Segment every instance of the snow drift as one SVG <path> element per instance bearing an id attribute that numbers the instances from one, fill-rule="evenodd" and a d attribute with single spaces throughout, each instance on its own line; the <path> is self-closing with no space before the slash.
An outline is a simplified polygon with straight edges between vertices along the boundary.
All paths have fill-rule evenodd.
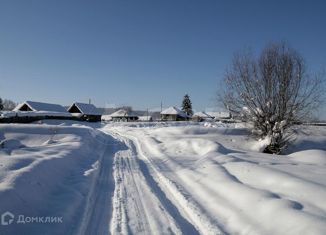
<path id="1" fill-rule="evenodd" d="M 20 125 L 8 124 L 0 126 L 0 203 L 1 213 L 8 211 L 15 216 L 14 223 L 6 226 L 0 226 L 0 234 L 69 234 L 74 233 L 79 229 L 90 186 L 92 185 L 96 162 L 102 157 L 106 147 L 106 137 L 99 132 L 87 127 L 81 127 L 50 125 L 40 125 L 36 124 Z M 41 222 L 33 222 L 21 223 L 23 217 L 18 216 L 39 218 L 43 218 Z M 54 223 L 45 222 L 45 217 L 62 218 L 62 223 L 58 221 Z"/>

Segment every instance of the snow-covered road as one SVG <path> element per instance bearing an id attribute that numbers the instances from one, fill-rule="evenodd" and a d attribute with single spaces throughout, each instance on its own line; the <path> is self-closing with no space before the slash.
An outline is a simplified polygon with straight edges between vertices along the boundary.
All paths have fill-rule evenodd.
<path id="1" fill-rule="evenodd" d="M 166 197 L 164 193 L 153 178 L 149 171 L 148 166 L 140 157 L 139 153 L 133 142 L 126 138 L 117 137 L 123 142 L 127 148 L 116 153 L 114 165 L 115 191 L 113 202 L 114 207 L 111 228 L 112 234 L 158 234 L 156 233 L 169 234 L 197 234 L 195 228 L 186 220 L 180 215 L 177 209 Z"/>
<path id="2" fill-rule="evenodd" d="M 31 222 L 0 226 L 0 234 L 185 234 L 323 234 L 326 229 L 326 129 L 312 127 L 300 132 L 296 141 L 302 151 L 291 150 L 293 154 L 281 157 L 260 153 L 254 150 L 259 145 L 248 138 L 246 128 L 236 126 L 183 124 L 114 124 L 87 127 L 74 123 L 59 124 L 55 122 L 44 125 L 9 125 L 0 127 L 0 137 L 4 139 L 0 153 L 0 212 L 9 211 L 14 214 L 17 223 L 17 214 L 32 217 L 61 216 L 64 223 L 51 224 Z"/>
<path id="3" fill-rule="evenodd" d="M 116 156 L 115 171 L 116 188 L 114 199 L 115 206 L 111 227 L 111 231 L 115 233 L 148 234 L 168 234 L 172 231 L 178 234 L 318 234 L 323 234 L 326 229 L 326 211 L 324 198 L 326 198 L 325 175 L 325 160 L 300 164 L 300 158 L 280 157 L 241 150 L 239 144 L 241 131 L 225 133 L 226 129 L 219 131 L 196 126 L 186 127 L 139 128 L 120 126 L 122 127 L 108 127 L 107 131 L 115 136 L 127 145 L 127 149 Z M 322 150 L 318 150 L 322 154 L 326 153 Z"/>
<path id="4" fill-rule="evenodd" d="M 114 154 L 122 148 L 121 144 L 113 138 L 107 135 L 106 148 L 103 154 L 96 163 L 97 168 L 87 197 L 86 204 L 80 225 L 80 227 L 77 234 L 108 234 L 109 226 L 109 222 L 111 218 L 112 214 L 112 201 L 111 197 L 113 196 L 114 184 L 112 168 L 114 158 Z"/>

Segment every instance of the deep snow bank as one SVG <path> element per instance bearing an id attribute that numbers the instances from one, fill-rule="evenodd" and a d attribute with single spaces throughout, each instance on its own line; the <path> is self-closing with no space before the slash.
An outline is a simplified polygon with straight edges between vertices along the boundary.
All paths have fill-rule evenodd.
<path id="1" fill-rule="evenodd" d="M 326 145 L 324 133 L 326 129 L 316 130 L 312 127 L 299 127 L 297 139 L 293 142 L 292 149 L 300 151 L 287 156 L 279 156 L 261 153 L 250 150 L 254 141 L 249 138 L 246 128 L 230 125 L 225 126 L 199 125 L 169 125 L 134 126 L 135 124 L 113 124 L 104 128 L 109 132 L 117 133 L 125 138 L 132 140 L 138 148 L 137 156 L 145 162 L 153 177 L 158 183 L 168 199 L 177 207 L 183 217 L 193 224 L 197 230 L 204 234 L 212 234 L 217 231 L 228 234 L 324 234 L 326 230 L 326 185 L 325 154 L 324 149 Z"/>
<path id="2" fill-rule="evenodd" d="M 83 126 L 69 126 L 29 124 L 25 125 L 6 124 L 0 126 L 0 213 L 9 212 L 15 216 L 12 223 L 8 225 L 0 225 L 0 234 L 71 234 L 77 230 L 82 216 L 83 209 L 90 187 L 97 162 L 103 154 L 106 146 L 106 139 L 104 135 L 94 129 Z M 52 223 L 48 221 L 47 217 L 52 218 Z M 4 219 L 9 220 L 10 216 Z"/>

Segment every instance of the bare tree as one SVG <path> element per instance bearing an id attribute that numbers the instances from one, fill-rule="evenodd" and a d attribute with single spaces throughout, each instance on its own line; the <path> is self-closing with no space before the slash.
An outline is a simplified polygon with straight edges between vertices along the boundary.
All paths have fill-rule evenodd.
<path id="1" fill-rule="evenodd" d="M 248 52 L 235 55 L 230 69 L 226 72 L 225 81 L 225 89 L 221 98 L 225 106 L 233 113 L 240 116 L 253 124 L 253 133 L 262 138 L 270 138 L 270 144 L 266 147 L 265 152 L 274 153 L 278 154 L 286 147 L 290 128 L 293 124 L 301 122 L 306 119 L 313 110 L 317 108 L 321 101 L 322 89 L 322 83 L 321 76 L 312 76 L 307 73 L 306 67 L 303 59 L 297 51 L 291 48 L 286 43 L 277 43 L 268 45 L 257 58 Z"/>
<path id="2" fill-rule="evenodd" d="M 3 102 L 3 110 L 10 111 L 14 109 L 17 105 L 18 104 L 13 101 L 8 99 L 4 99 Z"/>

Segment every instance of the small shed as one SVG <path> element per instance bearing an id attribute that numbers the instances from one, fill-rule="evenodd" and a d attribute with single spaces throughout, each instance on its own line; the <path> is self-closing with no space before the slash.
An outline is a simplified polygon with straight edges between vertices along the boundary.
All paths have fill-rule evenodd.
<path id="1" fill-rule="evenodd" d="M 138 116 L 138 121 L 145 122 L 149 122 L 153 121 L 153 120 L 152 116 L 148 115 L 149 116 Z"/>
<path id="2" fill-rule="evenodd" d="M 221 121 L 231 119 L 231 113 L 229 112 L 208 112 L 206 113 L 214 118 L 214 120 L 219 121 Z"/>
<path id="3" fill-rule="evenodd" d="M 167 121 L 184 121 L 189 119 L 189 117 L 186 113 L 179 109 L 173 106 L 174 107 L 170 107 L 161 112 L 161 116 L 162 120 Z"/>
<path id="4" fill-rule="evenodd" d="M 110 116 L 112 119 L 112 121 L 121 122 L 137 121 L 138 120 L 138 116 L 134 114 L 130 111 L 123 109 L 121 109 L 111 114 Z"/>
<path id="5" fill-rule="evenodd" d="M 75 117 L 80 119 L 81 120 L 93 122 L 101 121 L 101 114 L 98 110 L 95 105 L 91 104 L 76 102 L 75 102 L 68 108 L 68 112 L 72 114 Z"/>
<path id="6" fill-rule="evenodd" d="M 101 118 L 102 121 L 112 121 L 112 119 L 111 115 L 105 114 L 107 115 L 102 115 Z"/>
<path id="7" fill-rule="evenodd" d="M 211 116 L 205 112 L 197 112 L 193 114 L 192 119 L 194 121 L 201 122 L 207 120 L 212 120 L 215 118 Z"/>

